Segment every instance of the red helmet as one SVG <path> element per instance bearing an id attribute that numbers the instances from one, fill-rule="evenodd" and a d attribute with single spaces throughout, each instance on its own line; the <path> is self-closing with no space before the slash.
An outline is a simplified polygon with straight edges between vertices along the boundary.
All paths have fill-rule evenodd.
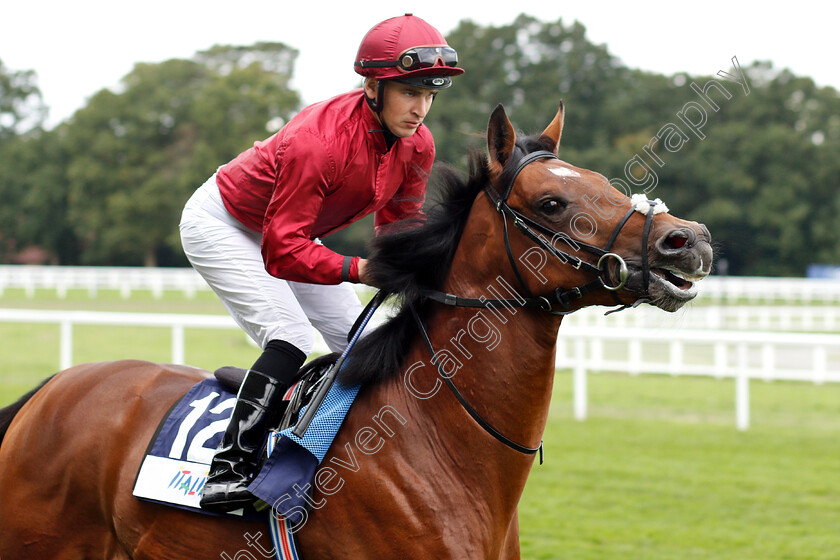
<path id="1" fill-rule="evenodd" d="M 449 46 L 441 33 L 422 19 L 409 13 L 402 16 L 391 18 L 376 25 L 365 35 L 359 47 L 355 64 L 355 71 L 362 76 L 382 80 L 395 80 L 430 89 L 441 89 L 451 86 L 450 76 L 461 75 L 465 71 L 457 66 L 457 52 Z"/>

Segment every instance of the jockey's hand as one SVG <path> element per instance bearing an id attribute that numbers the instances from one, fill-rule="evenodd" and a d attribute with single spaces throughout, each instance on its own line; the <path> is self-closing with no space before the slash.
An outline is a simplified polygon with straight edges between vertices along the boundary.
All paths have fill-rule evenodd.
<path id="1" fill-rule="evenodd" d="M 367 259 L 360 259 L 358 263 L 358 275 L 360 283 L 373 286 L 371 285 L 372 279 L 368 276 L 366 268 L 367 263 Z"/>

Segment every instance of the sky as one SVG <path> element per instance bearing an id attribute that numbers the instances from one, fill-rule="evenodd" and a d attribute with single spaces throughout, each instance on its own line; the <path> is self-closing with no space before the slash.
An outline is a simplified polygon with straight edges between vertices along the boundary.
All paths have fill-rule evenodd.
<path id="1" fill-rule="evenodd" d="M 187 58 L 216 44 L 249 45 L 261 41 L 279 41 L 299 50 L 292 86 L 300 92 L 305 104 L 317 101 L 361 85 L 352 65 L 360 40 L 370 27 L 382 20 L 408 12 L 421 17 L 446 34 L 467 18 L 483 26 L 509 24 L 522 12 L 545 22 L 582 22 L 592 43 L 603 44 L 627 66 L 668 74 L 684 71 L 696 75 L 714 75 L 720 70 L 729 71 L 734 56 L 743 67 L 756 60 L 771 61 L 774 67 L 814 78 L 817 84 L 840 88 L 840 65 L 837 60 L 836 23 L 840 8 L 831 2 L 804 0 L 794 3 L 761 3 L 712 0 L 688 3 L 641 0 L 634 2 L 562 1 L 516 3 L 502 0 L 446 0 L 359 2 L 344 0 L 284 1 L 152 0 L 125 2 L 110 0 L 42 1 L 7 0 L 0 9 L 0 60 L 8 70 L 34 70 L 45 102 L 50 109 L 47 126 L 51 128 L 85 105 L 88 98 L 103 88 L 115 89 L 137 62 L 159 62 L 173 58 Z M 469 61 L 461 59 L 461 65 L 469 72 Z"/>

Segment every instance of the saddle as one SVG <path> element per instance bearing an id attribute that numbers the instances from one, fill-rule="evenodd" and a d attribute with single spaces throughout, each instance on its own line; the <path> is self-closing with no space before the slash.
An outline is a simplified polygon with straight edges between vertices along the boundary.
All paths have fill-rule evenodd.
<path id="1" fill-rule="evenodd" d="M 282 405 L 284 410 L 279 425 L 274 427 L 279 431 L 289 428 L 297 422 L 301 408 L 308 404 L 339 356 L 336 352 L 316 358 L 304 365 L 295 376 L 291 386 L 285 394 Z M 232 366 L 223 366 L 214 371 L 214 376 L 223 386 L 234 394 L 238 394 L 248 370 Z"/>

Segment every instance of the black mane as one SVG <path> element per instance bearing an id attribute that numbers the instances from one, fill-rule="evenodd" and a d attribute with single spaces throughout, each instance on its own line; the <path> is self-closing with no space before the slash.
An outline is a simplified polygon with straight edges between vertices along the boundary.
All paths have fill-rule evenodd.
<path id="1" fill-rule="evenodd" d="M 377 236 L 371 243 L 367 269 L 377 286 L 394 300 L 399 311 L 395 316 L 358 341 L 341 370 L 340 381 L 345 384 L 375 383 L 400 373 L 407 348 L 418 332 L 409 305 L 413 305 L 421 317 L 425 316 L 424 309 L 430 303 L 421 296 L 422 289 L 440 289 L 449 271 L 454 254 L 476 196 L 490 184 L 490 172 L 487 156 L 473 153 L 470 158 L 470 173 L 466 180 L 450 167 L 436 164 L 435 169 L 436 199 L 426 211 L 427 220 L 408 223 L 402 222 L 390 232 Z M 501 180 L 511 175 L 520 156 L 539 150 L 553 150 L 553 144 L 539 137 L 527 137 L 517 142 L 513 157 L 506 163 Z"/>

